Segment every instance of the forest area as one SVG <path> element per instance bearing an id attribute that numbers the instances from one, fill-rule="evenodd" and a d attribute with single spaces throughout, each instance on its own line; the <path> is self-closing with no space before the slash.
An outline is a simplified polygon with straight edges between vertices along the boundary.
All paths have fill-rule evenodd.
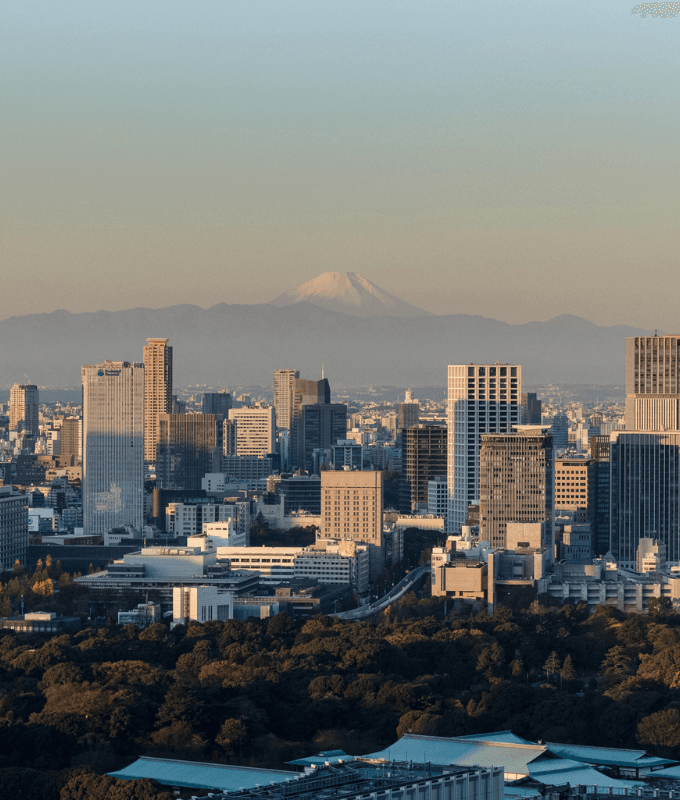
<path id="1" fill-rule="evenodd" d="M 445 615 L 443 602 L 432 598 L 419 600 L 411 593 L 373 622 L 347 622 L 319 615 L 298 623 L 284 613 L 265 620 L 193 623 L 170 630 L 159 623 L 139 632 L 134 626 L 107 626 L 52 638 L 6 632 L 0 635 L 0 787 L 16 796 L 66 800 L 83 797 L 162 798 L 169 796 L 153 782 L 120 782 L 104 775 L 144 755 L 274 767 L 325 749 L 340 748 L 354 755 L 368 754 L 389 745 L 405 732 L 449 736 L 509 729 L 526 739 L 622 747 L 645 747 L 660 755 L 680 757 L 680 616 L 659 602 L 648 615 L 626 615 L 602 606 L 590 615 L 585 605 L 554 606 L 538 599 L 520 608 L 499 607 L 493 615 L 464 608 Z"/>

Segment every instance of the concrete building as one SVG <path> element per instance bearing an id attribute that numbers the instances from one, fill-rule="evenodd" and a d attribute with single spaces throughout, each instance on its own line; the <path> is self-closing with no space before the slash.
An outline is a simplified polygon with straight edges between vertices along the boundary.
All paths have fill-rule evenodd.
<path id="1" fill-rule="evenodd" d="M 10 421 L 9 426 L 11 430 L 30 434 L 34 440 L 38 438 L 39 432 L 39 393 L 36 385 L 26 385 L 14 384 L 10 390 L 9 415 Z"/>
<path id="2" fill-rule="evenodd" d="M 610 550 L 610 434 L 591 437 L 591 447 L 592 465 L 590 473 L 588 489 L 589 502 L 588 517 L 591 524 L 593 539 L 593 548 L 596 555 L 604 555 Z"/>
<path id="3" fill-rule="evenodd" d="M 119 361 L 106 361 L 101 364 L 90 365 L 82 367 L 83 401 L 83 521 L 85 533 L 89 535 L 101 535 L 106 545 L 109 530 L 128 527 L 141 532 L 143 519 L 144 449 L 144 364 Z"/>
<path id="4" fill-rule="evenodd" d="M 274 407 L 257 406 L 232 409 L 229 412 L 229 420 L 236 422 L 236 456 L 252 456 L 265 457 L 275 452 L 276 440 L 276 419 Z"/>
<path id="5" fill-rule="evenodd" d="M 593 489 L 591 482 L 591 476 L 593 464 L 591 460 L 583 458 L 555 458 L 555 509 L 561 509 L 572 510 L 577 508 L 588 509 L 592 506 L 591 497 Z"/>
<path id="6" fill-rule="evenodd" d="M 204 393 L 202 400 L 202 414 L 212 414 L 218 417 L 224 418 L 228 417 L 228 413 L 233 404 L 231 394 L 226 392 L 208 393 Z"/>
<path id="7" fill-rule="evenodd" d="M 542 402 L 538 398 L 536 393 L 522 393 L 521 398 L 521 424 L 542 425 Z"/>
<path id="8" fill-rule="evenodd" d="M 401 432 L 402 442 L 402 470 L 400 484 L 400 504 L 402 513 L 411 513 L 428 502 L 428 484 L 438 476 L 445 476 L 447 469 L 447 438 L 448 432 L 446 427 L 434 425 L 418 425 L 403 428 Z"/>
<path id="9" fill-rule="evenodd" d="M 168 338 L 149 338 L 143 349 L 144 375 L 144 458 L 146 462 L 156 462 L 156 447 L 159 435 L 158 422 L 160 413 L 172 413 L 172 347 L 167 344 Z"/>
<path id="10" fill-rule="evenodd" d="M 0 571 L 12 571 L 16 560 L 26 565 L 26 551 L 29 539 L 29 527 L 28 504 L 26 495 L 14 491 L 12 485 L 0 486 Z"/>
<path id="11" fill-rule="evenodd" d="M 428 515 L 443 518 L 445 530 L 447 529 L 446 518 L 448 507 L 448 489 L 445 475 L 440 476 L 435 476 L 432 480 L 428 481 L 427 510 Z"/>
<path id="12" fill-rule="evenodd" d="M 680 371 L 679 366 L 680 336 L 671 335 L 670 336 L 627 337 L 625 354 L 626 380 L 625 427 L 627 431 L 675 431 L 680 429 Z"/>
<path id="13" fill-rule="evenodd" d="M 217 432 L 217 421 L 214 414 L 175 414 L 163 413 L 158 415 L 158 438 L 156 450 L 156 477 L 159 488 L 176 490 L 195 490 L 201 488 L 201 481 L 205 474 L 214 472 L 216 464 L 222 457 L 218 451 Z"/>
<path id="14" fill-rule="evenodd" d="M 556 454 L 566 451 L 569 447 L 569 437 L 570 421 L 566 414 L 560 412 L 554 415 L 551 422 L 551 431 L 553 435 L 554 450 Z"/>
<path id="15" fill-rule="evenodd" d="M 224 480 L 225 485 L 231 483 L 236 483 L 267 478 L 273 473 L 272 457 L 254 456 L 240 456 L 232 455 L 230 456 L 222 456 L 221 463 Z"/>
<path id="16" fill-rule="evenodd" d="M 382 571 L 385 564 L 385 554 L 383 548 L 383 487 L 382 472 L 364 471 L 325 471 L 321 473 L 321 522 L 318 540 L 350 540 L 369 545 L 370 565 L 370 578 L 372 582 Z"/>
<path id="17" fill-rule="evenodd" d="M 346 468 L 363 470 L 363 446 L 352 439 L 345 439 L 344 436 L 331 446 L 331 456 L 333 468 L 337 470 Z"/>
<path id="18" fill-rule="evenodd" d="M 414 400 L 412 396 L 412 389 L 407 389 L 404 402 L 399 404 L 396 423 L 397 432 L 405 428 L 409 428 L 418 426 L 420 422 L 420 406 L 418 400 Z"/>
<path id="19" fill-rule="evenodd" d="M 216 620 L 225 621 L 233 618 L 233 593 L 214 586 L 175 586 L 173 590 L 173 615 L 171 627 L 181 624 L 185 624 L 191 620 L 201 623 Z"/>
<path id="20" fill-rule="evenodd" d="M 479 500 L 479 452 L 481 435 L 487 433 L 512 433 L 512 427 L 519 424 L 521 408 L 521 366 L 497 363 L 484 365 L 449 365 L 448 370 L 448 401 L 447 422 L 448 430 L 447 453 L 447 482 L 449 494 L 449 508 L 447 518 L 448 531 L 459 533 L 466 519 L 468 506 Z"/>
<path id="21" fill-rule="evenodd" d="M 77 417 L 71 417 L 63 419 L 60 430 L 60 448 L 59 461 L 61 465 L 68 467 L 76 467 L 82 464 L 82 419 Z"/>
<path id="22" fill-rule="evenodd" d="M 490 542 L 493 547 L 509 548 L 507 533 L 508 523 L 545 523 L 547 540 L 542 546 L 551 546 L 554 541 L 553 527 L 554 507 L 554 473 L 553 442 L 548 426 L 515 426 L 512 433 L 482 434 L 481 439 L 480 462 L 480 509 L 481 515 L 480 538 Z"/>
<path id="23" fill-rule="evenodd" d="M 249 543 L 250 516 L 249 501 L 229 501 L 222 503 L 168 503 L 165 510 L 165 529 L 168 534 L 174 537 L 191 537 L 203 533 L 207 524 L 231 522 L 233 529 L 233 534 L 244 547 Z"/>
<path id="24" fill-rule="evenodd" d="M 274 391 L 274 405 L 276 412 L 277 427 L 287 430 L 290 430 L 292 422 L 294 402 L 295 382 L 299 377 L 299 371 L 291 369 L 281 369 L 273 371 Z"/>
<path id="25" fill-rule="evenodd" d="M 314 460 L 315 451 L 330 451 L 333 444 L 345 438 L 347 431 L 347 406 L 342 404 L 328 404 L 306 404 L 302 407 L 298 430 L 298 465 L 310 472 L 319 472 L 315 467 Z"/>
<path id="26" fill-rule="evenodd" d="M 652 538 L 665 545 L 668 561 L 680 565 L 680 432 L 625 432 L 611 433 L 610 492 L 610 542 L 612 555 L 623 568 L 635 569 L 637 548 L 641 539 Z"/>
<path id="27" fill-rule="evenodd" d="M 144 603 L 136 605 L 138 606 L 130 611 L 118 611 L 118 624 L 123 625 L 132 624 L 141 629 L 144 629 L 151 625 L 162 621 L 161 608 L 159 604 L 155 603 Z"/>

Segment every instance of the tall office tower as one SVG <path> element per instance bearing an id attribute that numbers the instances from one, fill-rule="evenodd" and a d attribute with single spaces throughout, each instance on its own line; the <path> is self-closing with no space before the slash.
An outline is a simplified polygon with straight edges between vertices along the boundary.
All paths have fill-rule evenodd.
<path id="1" fill-rule="evenodd" d="M 25 566 L 29 534 L 28 501 L 27 496 L 13 490 L 12 485 L 0 486 L 0 571 L 11 572 L 17 559 Z"/>
<path id="2" fill-rule="evenodd" d="M 679 366 L 680 336 L 656 336 L 649 337 L 626 337 L 626 389 L 625 426 L 627 431 L 659 431 L 680 429 L 680 371 Z"/>
<path id="3" fill-rule="evenodd" d="M 144 457 L 146 462 L 155 462 L 156 456 L 156 447 L 158 440 L 158 421 L 160 413 L 171 413 L 173 409 L 172 384 L 172 347 L 167 344 L 168 338 L 149 338 L 143 352 L 145 385 L 144 390 Z"/>
<path id="4" fill-rule="evenodd" d="M 229 410 L 229 420 L 236 423 L 236 450 L 235 455 L 267 456 L 275 452 L 276 434 L 276 418 L 274 406 L 266 407 L 255 406 L 233 409 Z"/>
<path id="5" fill-rule="evenodd" d="M 222 454 L 226 457 L 237 456 L 237 424 L 235 420 L 229 419 L 225 419 L 222 424 L 223 435 L 222 436 Z"/>
<path id="6" fill-rule="evenodd" d="M 221 453 L 218 452 L 217 420 L 213 414 L 163 414 L 158 417 L 158 436 L 156 464 L 157 481 L 160 488 L 178 490 L 201 490 L 201 481 L 205 474 L 218 471 L 220 467 Z"/>
<path id="7" fill-rule="evenodd" d="M 224 418 L 228 417 L 228 413 L 232 406 L 232 398 L 230 393 L 226 392 L 221 392 L 217 393 L 204 393 L 202 401 L 202 414 L 213 414 Z"/>
<path id="8" fill-rule="evenodd" d="M 434 425 L 421 425 L 402 429 L 402 472 L 400 484 L 400 507 L 402 512 L 409 514 L 416 509 L 416 505 L 428 503 L 428 483 L 439 476 L 445 476 L 447 471 L 447 427 Z"/>
<path id="9" fill-rule="evenodd" d="M 513 433 L 482 435 L 480 454 L 480 538 L 491 543 L 495 547 L 503 548 L 508 546 L 506 534 L 508 523 L 545 523 L 543 546 L 550 547 L 554 546 L 554 464 L 552 436 L 548 427 L 536 426 L 517 426 Z"/>
<path id="10" fill-rule="evenodd" d="M 75 417 L 69 417 L 63 420 L 61 428 L 60 457 L 60 464 L 70 466 L 79 466 L 82 462 L 82 419 Z"/>
<path id="11" fill-rule="evenodd" d="M 382 545 L 383 509 L 383 477 L 381 471 L 340 471 L 329 470 L 321 472 L 321 513 L 319 539 L 351 540 L 369 545 L 370 579 L 374 580 L 383 569 L 385 558 Z"/>
<path id="12" fill-rule="evenodd" d="M 290 466 L 305 468 L 305 454 L 303 416 L 303 406 L 308 405 L 326 405 L 331 403 L 331 394 L 328 380 L 323 378 L 319 381 L 295 378 L 293 388 L 293 403 L 291 420 L 289 450 L 290 456 Z"/>
<path id="13" fill-rule="evenodd" d="M 299 371 L 291 369 L 281 369 L 273 371 L 274 391 L 274 405 L 276 412 L 277 427 L 290 430 L 293 412 L 295 382 L 299 377 Z"/>
<path id="14" fill-rule="evenodd" d="M 397 419 L 397 430 L 399 431 L 405 428 L 409 428 L 417 426 L 420 421 L 420 409 L 419 402 L 412 397 L 412 389 L 407 389 L 405 397 L 405 401 L 399 404 Z"/>
<path id="15" fill-rule="evenodd" d="M 569 435 L 570 421 L 566 414 L 560 412 L 555 415 L 552 420 L 551 429 L 553 436 L 553 441 L 555 452 L 558 453 L 567 450 L 569 446 Z"/>
<path id="16" fill-rule="evenodd" d="M 107 533 L 114 528 L 129 526 L 141 532 L 143 521 L 144 456 L 144 364 L 109 360 L 103 363 L 82 367 L 83 405 L 83 521 L 85 533 L 100 535 L 108 542 Z"/>
<path id="17" fill-rule="evenodd" d="M 588 515 L 591 526 L 594 551 L 596 555 L 604 555 L 610 550 L 610 436 L 606 435 L 592 436 L 590 445 L 592 461 L 590 482 L 592 503 Z"/>
<path id="18" fill-rule="evenodd" d="M 301 456 L 298 463 L 308 471 L 314 471 L 313 455 L 315 450 L 331 450 L 332 446 L 340 440 L 345 440 L 347 433 L 347 406 L 343 404 L 329 404 L 307 404 L 302 407 L 302 416 L 300 429 L 302 433 L 301 444 Z"/>
<path id="19" fill-rule="evenodd" d="M 447 483 L 449 495 L 449 508 L 447 520 L 447 530 L 458 534 L 467 517 L 468 506 L 476 504 L 479 499 L 479 459 L 480 435 L 487 433 L 510 433 L 520 420 L 521 378 L 521 365 L 502 365 L 498 363 L 485 365 L 449 365 L 448 370 L 448 406 Z"/>
<path id="20" fill-rule="evenodd" d="M 522 393 L 521 398 L 521 418 L 522 424 L 535 424 L 540 425 L 542 422 L 542 402 L 537 397 L 537 393 Z"/>
<path id="21" fill-rule="evenodd" d="M 10 430 L 20 431 L 28 433 L 36 439 L 39 434 L 39 393 L 36 385 L 26 385 L 14 384 L 10 390 L 9 414 L 10 418 Z"/>
<path id="22" fill-rule="evenodd" d="M 680 560 L 680 432 L 626 432 L 611 433 L 610 464 L 610 536 L 611 552 L 621 566 L 631 569 L 636 568 L 636 552 L 641 538 L 655 539 L 666 546 L 668 562 L 677 564 Z"/>

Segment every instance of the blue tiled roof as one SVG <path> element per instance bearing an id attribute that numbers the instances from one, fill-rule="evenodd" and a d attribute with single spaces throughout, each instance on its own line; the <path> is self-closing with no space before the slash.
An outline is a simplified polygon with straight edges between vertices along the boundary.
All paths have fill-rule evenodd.
<path id="1" fill-rule="evenodd" d="M 253 788 L 259 785 L 267 785 L 297 778 L 297 774 L 291 771 L 274 770 L 201 762 L 194 762 L 157 758 L 142 757 L 123 769 L 109 774 L 114 778 L 127 779 L 151 778 L 166 786 L 213 789 L 228 791 L 237 791 L 241 788 Z"/>

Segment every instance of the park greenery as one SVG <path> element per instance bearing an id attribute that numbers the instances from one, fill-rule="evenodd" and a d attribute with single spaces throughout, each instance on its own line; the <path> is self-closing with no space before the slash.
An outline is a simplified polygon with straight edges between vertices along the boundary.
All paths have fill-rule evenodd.
<path id="1" fill-rule="evenodd" d="M 644 747 L 660 755 L 680 758 L 680 616 L 659 600 L 647 615 L 625 614 L 603 606 L 590 615 L 585 605 L 554 606 L 547 598 L 520 597 L 514 607 L 501 606 L 492 614 L 410 594 L 371 622 L 350 622 L 320 615 L 296 622 L 284 612 L 267 620 L 192 623 L 171 630 L 159 623 L 139 632 L 134 626 L 110 625 L 52 637 L 3 631 L 0 635 L 0 786 L 16 796 L 66 800 L 78 797 L 162 798 L 165 790 L 150 782 L 118 782 L 104 775 L 143 755 L 277 767 L 289 760 L 332 748 L 363 755 L 383 748 L 405 732 L 449 736 L 509 729 L 528 739 L 622 747 Z"/>

